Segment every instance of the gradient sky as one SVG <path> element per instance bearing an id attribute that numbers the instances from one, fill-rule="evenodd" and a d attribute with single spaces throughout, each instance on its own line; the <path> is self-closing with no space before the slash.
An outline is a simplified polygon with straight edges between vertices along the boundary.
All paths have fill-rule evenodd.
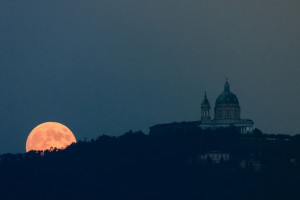
<path id="1" fill-rule="evenodd" d="M 89 0 L 67 0 L 37 1 L 12 0 L 14 1 L 0 1 L 0 153 L 13 152 L 25 152 L 26 139 L 31 130 L 39 124 L 48 121 L 56 121 L 67 125 L 79 140 L 94 138 L 102 134 L 113 135 L 120 135 L 129 130 L 141 130 L 148 134 L 148 127 L 160 123 L 179 121 L 199 120 L 201 103 L 206 89 L 212 108 L 217 97 L 222 91 L 227 75 L 231 86 L 231 90 L 239 97 L 242 118 L 254 119 L 255 126 L 268 133 L 284 133 L 291 134 L 300 133 L 300 55 L 300 0 L 294 0 L 150 0 L 115 0 L 111 1 Z"/>

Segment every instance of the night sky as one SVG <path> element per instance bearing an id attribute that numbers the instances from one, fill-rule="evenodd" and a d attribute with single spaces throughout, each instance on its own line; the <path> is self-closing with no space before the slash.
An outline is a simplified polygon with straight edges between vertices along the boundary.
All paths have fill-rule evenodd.
<path id="1" fill-rule="evenodd" d="M 14 1 L 0 1 L 0 153 L 15 152 L 25 152 L 25 144 L 27 136 L 36 125 L 48 121 L 56 121 L 67 125 L 79 140 L 95 138 L 103 134 L 112 135 L 120 135 L 129 130 L 141 130 L 148 134 L 149 127 L 156 124 L 177 121 L 199 120 L 201 103 L 206 90 L 212 108 L 218 95 L 222 92 L 226 77 L 229 78 L 232 92 L 238 95 L 241 107 L 241 117 L 253 119 L 256 127 L 267 133 L 282 133 L 291 134 L 300 133 L 300 79 L 300 0 L 186 0 L 182 1 L 176 0 L 115 0 L 111 1 L 89 0 L 84 1 L 74 0 L 31 1 L 15 0 Z"/>

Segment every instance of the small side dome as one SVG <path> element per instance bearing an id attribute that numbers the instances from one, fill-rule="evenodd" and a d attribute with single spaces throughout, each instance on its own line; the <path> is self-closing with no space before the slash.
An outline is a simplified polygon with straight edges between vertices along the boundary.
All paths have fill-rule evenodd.
<path id="1" fill-rule="evenodd" d="M 201 109 L 201 120 L 203 123 L 210 122 L 211 118 L 210 117 L 210 106 L 209 102 L 207 98 L 206 91 L 205 94 L 203 102 L 202 100 Z"/>
<path id="2" fill-rule="evenodd" d="M 202 102 L 201 106 L 202 108 L 206 107 L 210 108 L 210 106 L 209 102 L 207 98 L 206 91 L 205 93 L 204 100 Z"/>

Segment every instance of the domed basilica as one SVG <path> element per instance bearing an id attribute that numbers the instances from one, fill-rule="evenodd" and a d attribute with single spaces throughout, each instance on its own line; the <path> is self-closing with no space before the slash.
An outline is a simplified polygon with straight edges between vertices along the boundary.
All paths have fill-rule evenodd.
<path id="1" fill-rule="evenodd" d="M 184 122 L 176 122 L 165 124 L 161 124 L 150 127 L 150 134 L 163 134 L 168 132 L 181 131 L 185 130 L 186 131 L 191 130 L 195 127 L 200 127 L 203 129 L 210 129 L 227 128 L 234 127 L 242 134 L 252 133 L 254 124 L 252 120 L 248 119 L 241 119 L 240 114 L 241 110 L 237 96 L 230 91 L 230 86 L 227 79 L 224 86 L 224 91 L 220 94 L 216 100 L 214 110 L 214 119 L 211 119 L 210 114 L 210 108 L 211 110 L 210 104 L 205 93 L 204 99 L 201 105 L 201 120 L 196 121 Z"/>
<path id="2" fill-rule="evenodd" d="M 240 116 L 241 108 L 240 110 L 239 102 L 237 96 L 230 91 L 230 86 L 226 78 L 226 82 L 224 86 L 224 90 L 219 96 L 216 100 L 214 110 L 214 119 L 211 119 L 210 114 L 210 105 L 205 92 L 204 99 L 201 106 L 201 116 L 200 127 L 204 129 L 210 128 L 227 127 L 236 127 L 240 133 L 252 133 L 253 129 L 253 121 L 248 119 L 241 119 Z"/>

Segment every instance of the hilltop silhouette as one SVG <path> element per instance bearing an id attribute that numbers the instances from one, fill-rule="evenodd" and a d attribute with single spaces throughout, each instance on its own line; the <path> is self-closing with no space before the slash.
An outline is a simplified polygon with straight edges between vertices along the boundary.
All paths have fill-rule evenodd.
<path id="1" fill-rule="evenodd" d="M 56 150 L 41 152 L 32 151 L 24 154 L 7 154 L 0 156 L 0 199 L 140 199 L 150 200 L 157 199 L 284 199 L 299 199 L 300 195 L 298 188 L 300 181 L 300 135 L 293 136 L 283 135 L 272 135 L 264 134 L 256 128 L 250 135 L 242 135 L 233 128 L 210 130 L 203 130 L 199 128 L 185 130 L 174 130 L 161 135 L 147 135 L 140 131 L 130 131 L 118 137 L 103 135 L 91 141 L 80 141 L 64 150 Z"/>

